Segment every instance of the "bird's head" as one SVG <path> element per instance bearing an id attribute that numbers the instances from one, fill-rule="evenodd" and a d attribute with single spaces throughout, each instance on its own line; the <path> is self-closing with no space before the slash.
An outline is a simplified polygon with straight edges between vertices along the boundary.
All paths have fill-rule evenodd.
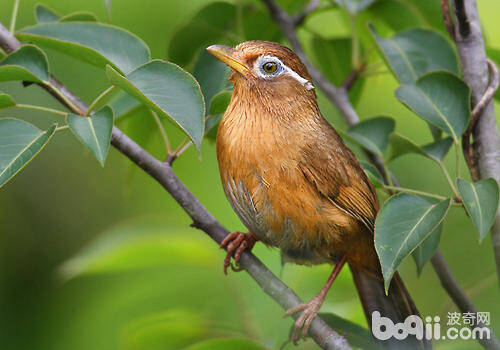
<path id="1" fill-rule="evenodd" d="M 313 85 L 307 69 L 294 52 L 288 48 L 278 43 L 265 41 L 248 41 L 240 44 L 233 48 L 220 45 L 213 45 L 208 47 L 207 51 L 232 69 L 232 74 L 230 80 L 235 84 L 235 88 L 239 90 L 257 90 L 261 92 L 268 92 L 274 95 L 285 94 L 289 96 L 295 93 L 314 96 Z"/>

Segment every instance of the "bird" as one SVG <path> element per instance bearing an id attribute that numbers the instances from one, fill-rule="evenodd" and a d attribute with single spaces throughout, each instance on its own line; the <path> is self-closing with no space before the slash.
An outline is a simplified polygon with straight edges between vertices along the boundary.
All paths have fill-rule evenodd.
<path id="1" fill-rule="evenodd" d="M 257 242 L 280 249 L 283 261 L 303 265 L 331 264 L 335 267 L 321 291 L 309 301 L 286 311 L 286 316 L 301 312 L 294 324 L 293 343 L 305 337 L 331 286 L 345 264 L 349 266 L 369 324 L 372 312 L 376 310 L 394 322 L 402 322 L 410 315 L 420 315 L 399 274 L 395 274 L 389 289 L 389 295 L 385 294 L 380 264 L 374 246 L 374 226 L 379 204 L 376 193 L 358 160 L 329 122 L 323 117 L 319 109 L 314 85 L 306 67 L 292 50 L 282 44 L 266 41 L 254 40 L 241 43 L 233 48 L 221 45 L 207 46 L 208 52 L 231 68 L 229 80 L 233 85 L 232 98 L 219 124 L 216 140 L 216 149 L 222 187 L 231 206 L 247 229 L 249 233 L 235 232 L 228 235 L 220 245 L 228 251 L 224 263 L 224 273 L 231 266 L 236 272 L 239 268 L 231 263 L 232 256 L 237 264 L 243 252 L 252 249 Z M 409 336 L 409 348 L 427 348 L 429 344 Z M 392 341 L 392 348 L 401 348 L 401 342 L 395 345 Z"/>

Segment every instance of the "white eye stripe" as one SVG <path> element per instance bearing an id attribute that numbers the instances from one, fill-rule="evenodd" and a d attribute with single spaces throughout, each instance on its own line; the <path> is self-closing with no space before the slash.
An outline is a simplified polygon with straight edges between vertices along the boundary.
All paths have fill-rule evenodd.
<path id="1" fill-rule="evenodd" d="M 253 69 L 255 74 L 265 79 L 269 79 L 282 74 L 286 74 L 298 81 L 302 85 L 308 90 L 314 89 L 313 84 L 306 79 L 302 77 L 292 69 L 284 64 L 280 59 L 274 56 L 262 55 L 255 61 Z M 274 62 L 278 64 L 278 68 L 275 73 L 271 74 L 264 74 L 261 70 L 261 66 L 263 61 L 270 62 Z"/>

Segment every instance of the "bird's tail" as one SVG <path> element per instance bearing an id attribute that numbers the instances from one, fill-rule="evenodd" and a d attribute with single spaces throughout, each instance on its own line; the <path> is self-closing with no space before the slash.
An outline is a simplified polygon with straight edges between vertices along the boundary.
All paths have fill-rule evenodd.
<path id="1" fill-rule="evenodd" d="M 395 273 L 393 278 L 387 296 L 385 293 L 384 285 L 382 279 L 378 279 L 362 271 L 350 266 L 354 281 L 369 325 L 372 330 L 372 334 L 375 336 L 376 329 L 372 328 L 372 318 L 379 317 L 389 318 L 393 324 L 404 323 L 407 317 L 411 315 L 419 316 L 419 313 L 402 280 L 398 273 Z M 419 339 L 414 335 L 409 334 L 405 339 L 398 340 L 394 337 L 384 340 L 379 340 L 386 349 L 395 349 L 399 350 L 414 349 L 432 349 L 431 342 L 423 337 Z M 388 334 L 384 326 L 379 324 L 382 328 L 377 338 L 387 338 Z M 374 317 L 373 313 L 377 311 L 381 313 Z"/>

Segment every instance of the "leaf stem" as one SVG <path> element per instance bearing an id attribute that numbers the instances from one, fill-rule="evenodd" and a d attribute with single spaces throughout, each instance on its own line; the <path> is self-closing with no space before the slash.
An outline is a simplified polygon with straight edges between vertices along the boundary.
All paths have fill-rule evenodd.
<path id="1" fill-rule="evenodd" d="M 391 186 L 384 185 L 384 189 L 396 191 L 394 192 L 403 192 L 418 195 L 437 199 L 441 200 L 445 200 L 448 198 L 447 197 L 422 191 L 411 189 L 401 187 Z"/>
<path id="2" fill-rule="evenodd" d="M 153 110 L 149 110 L 152 114 L 160 132 L 162 138 L 164 142 L 167 154 L 167 156 L 171 154 L 172 152 L 169 140 L 166 132 L 164 126 L 161 121 L 157 114 Z"/>
<path id="3" fill-rule="evenodd" d="M 453 192 L 456 197 L 456 198 L 460 198 L 458 191 L 449 174 L 443 162 L 438 162 L 439 165 L 441 169 L 445 176 L 445 177 Z"/>
<path id="4" fill-rule="evenodd" d="M 46 86 L 48 90 L 53 92 L 57 97 L 59 101 L 63 101 L 66 106 L 70 108 L 73 112 L 77 113 L 82 116 L 86 116 L 85 112 L 84 112 L 80 109 L 67 97 L 65 93 L 61 92 L 55 85 L 50 82 L 46 82 L 41 84 L 41 85 Z"/>
<path id="5" fill-rule="evenodd" d="M 20 0 L 15 0 L 11 18 L 11 20 L 9 28 L 10 33 L 14 34 L 18 11 L 19 5 Z"/>
<path id="6" fill-rule="evenodd" d="M 69 129 L 69 125 L 63 125 L 65 126 L 57 127 L 56 126 L 55 132 L 61 131 Z"/>
<path id="7" fill-rule="evenodd" d="M 394 185 L 393 181 L 391 177 L 391 174 L 386 162 L 384 161 L 382 161 L 384 173 L 388 186 L 388 187 L 392 187 Z"/>
<path id="8" fill-rule="evenodd" d="M 456 141 L 455 140 L 456 158 L 456 176 L 457 178 L 460 177 L 460 147 L 458 142 Z"/>
<path id="9" fill-rule="evenodd" d="M 89 116 L 92 111 L 96 108 L 97 104 L 103 100 L 108 94 L 115 90 L 116 86 L 113 85 L 102 92 L 91 104 L 87 112 L 87 116 Z"/>
<path id="10" fill-rule="evenodd" d="M 357 29 L 356 26 L 356 16 L 351 14 L 349 14 L 350 23 L 351 27 L 352 43 L 352 68 L 356 70 L 358 70 L 361 65 L 360 54 L 360 47 Z"/>
<path id="11" fill-rule="evenodd" d="M 166 160 L 166 162 L 170 164 L 171 165 L 175 159 L 176 159 L 186 150 L 192 145 L 192 141 L 186 142 L 189 138 L 185 137 L 173 152 L 169 154 Z"/>
<path id="12" fill-rule="evenodd" d="M 17 104 L 11 107 L 12 108 L 20 108 L 25 109 L 36 110 L 45 112 L 59 115 L 64 116 L 66 116 L 68 113 L 54 109 L 46 107 L 36 105 L 22 104 Z"/>

